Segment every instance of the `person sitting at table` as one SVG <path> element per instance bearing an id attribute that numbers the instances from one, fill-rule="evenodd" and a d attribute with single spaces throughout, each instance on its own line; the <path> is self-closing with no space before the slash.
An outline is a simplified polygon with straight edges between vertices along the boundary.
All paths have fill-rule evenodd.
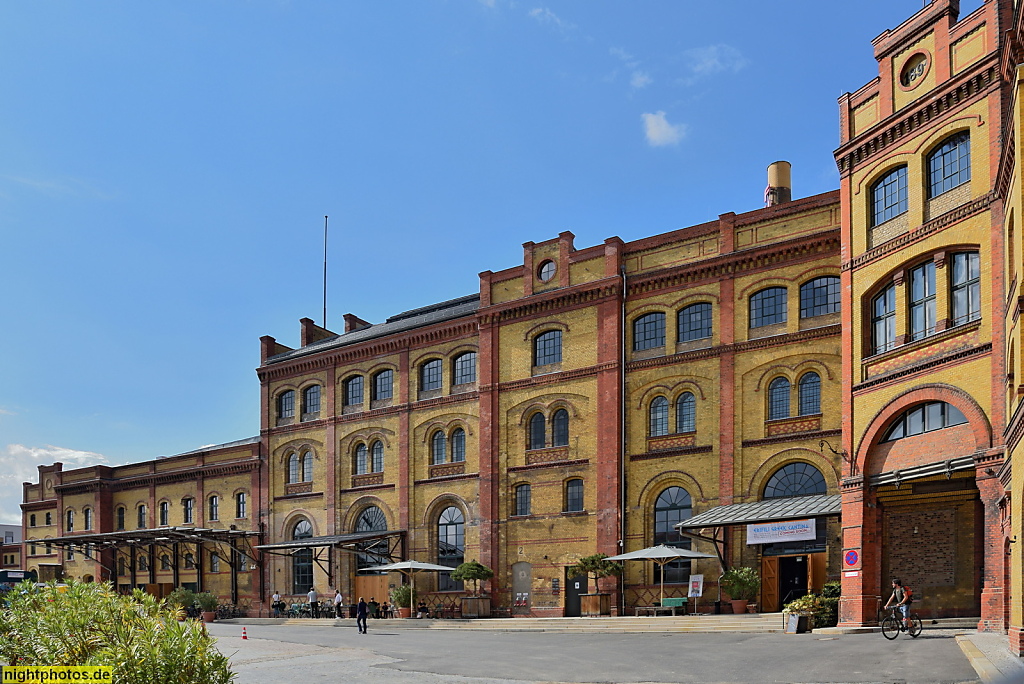
<path id="1" fill-rule="evenodd" d="M 422 598 L 417 605 L 417 618 L 421 619 L 425 618 L 429 618 L 429 610 L 425 602 Z"/>
<path id="2" fill-rule="evenodd" d="M 385 618 L 391 618 L 391 607 L 387 601 L 384 601 L 380 607 L 380 617 Z"/>

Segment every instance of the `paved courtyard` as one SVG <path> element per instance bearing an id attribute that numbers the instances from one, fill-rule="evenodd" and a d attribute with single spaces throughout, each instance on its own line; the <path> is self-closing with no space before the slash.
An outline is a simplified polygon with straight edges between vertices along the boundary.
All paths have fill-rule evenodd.
<path id="1" fill-rule="evenodd" d="M 954 638 L 964 630 L 930 630 L 915 640 L 902 636 L 890 643 L 877 634 L 828 636 L 812 634 L 590 634 L 385 628 L 375 629 L 371 622 L 369 635 L 358 635 L 350 622 L 342 626 L 247 625 L 248 640 L 241 640 L 242 626 L 233 624 L 214 624 L 209 627 L 221 650 L 230 656 L 242 684 L 337 681 L 398 684 L 445 682 L 480 684 L 511 682 L 759 683 L 766 682 L 806 683 L 815 682 L 977 682 L 980 678 Z"/>

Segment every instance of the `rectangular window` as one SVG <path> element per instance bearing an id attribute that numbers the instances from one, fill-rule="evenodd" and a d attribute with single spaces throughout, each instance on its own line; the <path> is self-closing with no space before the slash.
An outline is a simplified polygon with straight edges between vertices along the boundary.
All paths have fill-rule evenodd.
<path id="1" fill-rule="evenodd" d="M 147 511 L 145 505 L 140 505 L 137 510 L 137 527 L 140 529 L 145 529 L 147 525 Z"/>
<path id="2" fill-rule="evenodd" d="M 295 392 L 290 390 L 280 394 L 278 402 L 278 413 L 279 417 L 285 419 L 294 417 L 295 403 Z"/>
<path id="3" fill-rule="evenodd" d="M 634 337 L 633 351 L 638 351 L 662 347 L 665 345 L 665 313 L 651 313 L 640 317 L 634 321 L 633 329 Z"/>
<path id="4" fill-rule="evenodd" d="M 954 253 L 952 260 L 952 288 L 953 324 L 958 325 L 980 319 L 980 261 L 978 252 Z"/>
<path id="5" fill-rule="evenodd" d="M 911 270 L 910 277 L 911 282 L 910 295 L 910 332 L 912 340 L 918 340 L 935 333 L 936 319 L 935 282 L 935 262 L 928 262 Z"/>
<path id="6" fill-rule="evenodd" d="M 873 300 L 872 315 L 872 340 L 875 353 L 879 353 L 892 349 L 895 345 L 895 286 L 890 285 Z"/>
<path id="7" fill-rule="evenodd" d="M 948 140 L 929 157 L 930 197 L 934 197 L 970 181 L 970 141 L 968 133 L 961 133 Z"/>
<path id="8" fill-rule="evenodd" d="M 583 493 L 583 479 L 572 479 L 567 482 L 566 489 L 566 512 L 579 512 L 584 510 Z"/>
<path id="9" fill-rule="evenodd" d="M 118 507 L 116 510 L 115 522 L 117 530 L 125 530 L 125 517 L 126 511 L 124 507 Z"/>
<path id="10" fill-rule="evenodd" d="M 347 381 L 345 385 L 346 390 L 345 401 L 345 405 L 350 406 L 359 405 L 363 403 L 363 376 L 354 376 Z"/>
<path id="11" fill-rule="evenodd" d="M 166 502 L 161 502 L 159 505 L 159 525 L 163 526 L 167 526 L 169 523 L 169 504 Z"/>
<path id="12" fill-rule="evenodd" d="M 183 522 L 187 524 L 193 523 L 194 513 L 194 499 L 190 498 L 183 499 Z"/>
<path id="13" fill-rule="evenodd" d="M 782 287 L 771 287 L 756 293 L 751 297 L 750 304 L 751 312 L 750 327 L 753 328 L 786 322 L 788 318 L 787 313 L 787 289 Z"/>
<path id="14" fill-rule="evenodd" d="M 321 404 L 321 394 L 319 385 L 314 385 L 307 388 L 304 392 L 304 413 L 309 414 L 317 414 L 320 412 Z"/>
<path id="15" fill-rule="evenodd" d="M 887 175 L 873 187 L 873 201 L 874 225 L 878 225 L 897 216 L 907 212 L 907 166 L 902 166 Z"/>
<path id="16" fill-rule="evenodd" d="M 219 520 L 219 496 L 211 496 L 209 499 L 209 520 Z"/>
<path id="17" fill-rule="evenodd" d="M 454 364 L 454 373 L 453 384 L 457 385 L 462 384 L 471 383 L 476 381 L 476 368 L 477 354 L 474 352 L 468 352 L 456 358 Z"/>
<path id="18" fill-rule="evenodd" d="M 712 337 L 712 308 L 710 303 L 699 303 L 687 307 L 681 310 L 678 315 L 678 336 L 680 342 L 685 342 Z"/>
<path id="19" fill-rule="evenodd" d="M 560 363 L 562 359 L 562 331 L 558 330 L 544 332 L 535 339 L 535 354 L 534 365 L 539 366 Z"/>
<path id="20" fill-rule="evenodd" d="M 241 492 L 236 495 L 236 518 L 246 518 L 246 494 L 243 492 Z"/>
<path id="21" fill-rule="evenodd" d="M 393 395 L 393 372 L 390 370 L 383 370 L 374 377 L 374 391 L 373 400 L 380 400 L 391 399 Z"/>
<path id="22" fill-rule="evenodd" d="M 515 493 L 515 511 L 514 515 L 519 516 L 526 516 L 530 515 L 531 497 L 531 486 L 527 484 L 516 486 Z"/>
<path id="23" fill-rule="evenodd" d="M 428 391 L 437 390 L 442 388 L 442 362 L 438 359 L 426 362 L 421 368 L 421 391 Z"/>

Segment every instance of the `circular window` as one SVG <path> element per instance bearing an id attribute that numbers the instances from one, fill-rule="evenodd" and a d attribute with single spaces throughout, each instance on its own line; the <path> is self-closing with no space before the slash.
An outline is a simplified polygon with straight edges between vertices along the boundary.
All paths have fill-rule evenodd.
<path id="1" fill-rule="evenodd" d="M 900 83 L 904 89 L 912 89 L 916 87 L 921 83 L 928 68 L 928 56 L 923 53 L 916 53 L 905 62 L 900 75 Z"/>
<path id="2" fill-rule="evenodd" d="M 538 273 L 540 280 L 545 282 L 549 281 L 554 277 L 556 270 L 556 266 L 554 262 L 550 260 L 546 260 L 540 265 Z"/>

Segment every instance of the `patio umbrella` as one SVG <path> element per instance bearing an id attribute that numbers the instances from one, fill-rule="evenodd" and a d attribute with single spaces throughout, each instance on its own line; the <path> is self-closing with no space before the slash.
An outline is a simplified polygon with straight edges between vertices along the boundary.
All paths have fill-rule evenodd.
<path id="1" fill-rule="evenodd" d="M 390 564 L 366 568 L 366 570 L 383 571 L 396 571 L 401 573 L 410 577 L 410 584 L 412 584 L 412 576 L 419 572 L 427 572 L 431 571 L 436 572 L 451 571 L 455 568 L 440 565 L 409 560 Z M 414 599 L 413 592 L 410 592 L 410 611 L 413 612 L 413 603 Z"/>
<path id="2" fill-rule="evenodd" d="M 661 578 L 660 604 L 664 599 L 664 565 L 675 560 L 701 558 L 717 558 L 716 555 L 693 551 L 683 548 L 672 547 L 664 545 L 660 545 L 609 557 L 605 560 L 614 561 L 637 560 L 651 560 L 662 567 Z"/>

